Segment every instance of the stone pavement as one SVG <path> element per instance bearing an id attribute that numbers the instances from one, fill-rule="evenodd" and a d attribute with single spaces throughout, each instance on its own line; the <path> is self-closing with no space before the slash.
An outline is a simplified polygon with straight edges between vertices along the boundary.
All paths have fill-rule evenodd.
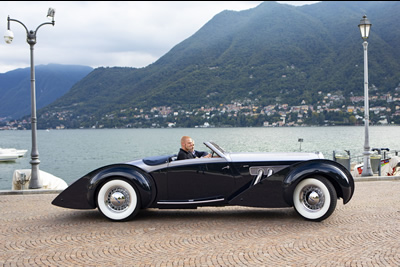
<path id="1" fill-rule="evenodd" d="M 162 210 L 152 209 L 141 211 L 133 221 L 116 223 L 106 219 L 96 210 L 73 210 L 60 208 L 50 204 L 56 194 L 38 194 L 0 195 L 0 266 L 400 266 L 400 179 L 391 181 L 379 181 L 357 182 L 354 198 L 345 206 L 340 200 L 336 210 L 328 219 L 319 223 L 306 221 L 296 214 L 293 209 L 266 209 L 237 207 L 211 208 L 200 208 L 196 210 Z"/>

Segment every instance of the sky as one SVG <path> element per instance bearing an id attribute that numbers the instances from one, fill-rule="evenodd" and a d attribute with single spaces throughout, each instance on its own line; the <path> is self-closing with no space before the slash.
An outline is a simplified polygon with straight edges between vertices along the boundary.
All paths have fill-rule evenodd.
<path id="1" fill-rule="evenodd" d="M 52 22 L 46 18 L 49 7 L 55 8 L 55 26 L 49 25 L 43 25 L 36 32 L 37 42 L 34 48 L 34 65 L 45 65 L 53 63 L 68 65 L 81 65 L 93 67 L 130 67 L 141 68 L 152 64 L 178 44 L 194 34 L 217 14 L 225 10 L 241 11 L 253 8 L 259 5 L 263 1 L 126 1 L 0 1 L 0 31 L 4 35 L 7 29 L 7 17 L 18 20 L 24 24 L 28 30 L 36 30 L 38 26 L 45 22 Z M 0 41 L 0 73 L 4 73 L 12 70 L 30 67 L 30 49 L 26 39 L 27 33 L 23 26 L 16 22 L 10 21 L 10 29 L 14 35 L 14 41 L 10 44 L 6 44 L 3 37 Z M 319 1 L 277 1 L 280 3 L 298 6 L 306 4 L 312 4 Z"/>

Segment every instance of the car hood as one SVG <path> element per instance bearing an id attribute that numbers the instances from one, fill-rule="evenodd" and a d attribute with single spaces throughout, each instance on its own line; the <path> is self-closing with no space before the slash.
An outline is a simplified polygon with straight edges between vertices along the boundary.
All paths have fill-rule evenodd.
<path id="1" fill-rule="evenodd" d="M 317 159 L 324 159 L 323 153 L 318 152 L 313 153 L 297 152 L 263 152 L 253 153 L 247 152 L 249 153 L 227 153 L 227 155 L 233 162 L 246 161 L 250 161 L 254 162 L 259 161 L 303 161 Z"/>

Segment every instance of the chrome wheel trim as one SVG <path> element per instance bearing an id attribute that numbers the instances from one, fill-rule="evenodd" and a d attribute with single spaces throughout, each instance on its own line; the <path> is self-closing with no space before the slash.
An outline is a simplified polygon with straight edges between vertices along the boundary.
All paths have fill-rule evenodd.
<path id="1" fill-rule="evenodd" d="M 311 186 L 306 186 L 301 190 L 300 195 L 300 202 L 303 203 L 304 208 L 309 210 L 311 212 L 315 212 L 320 210 L 324 205 L 325 201 L 325 197 L 323 192 L 319 187 Z"/>
<path id="2" fill-rule="evenodd" d="M 129 208 L 131 200 L 129 192 L 126 188 L 120 187 L 113 187 L 115 188 L 110 188 L 104 196 L 104 201 L 106 206 L 112 211 L 118 212 L 122 212 L 128 208 Z"/>

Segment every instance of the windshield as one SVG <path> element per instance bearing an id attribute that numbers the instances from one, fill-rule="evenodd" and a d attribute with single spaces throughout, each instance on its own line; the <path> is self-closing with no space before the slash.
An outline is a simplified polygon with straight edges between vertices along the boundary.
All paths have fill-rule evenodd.
<path id="1" fill-rule="evenodd" d="M 226 157 L 225 154 L 225 150 L 218 145 L 213 142 L 204 142 L 204 145 L 208 147 L 211 151 L 215 152 L 218 156 L 225 158 Z"/>

